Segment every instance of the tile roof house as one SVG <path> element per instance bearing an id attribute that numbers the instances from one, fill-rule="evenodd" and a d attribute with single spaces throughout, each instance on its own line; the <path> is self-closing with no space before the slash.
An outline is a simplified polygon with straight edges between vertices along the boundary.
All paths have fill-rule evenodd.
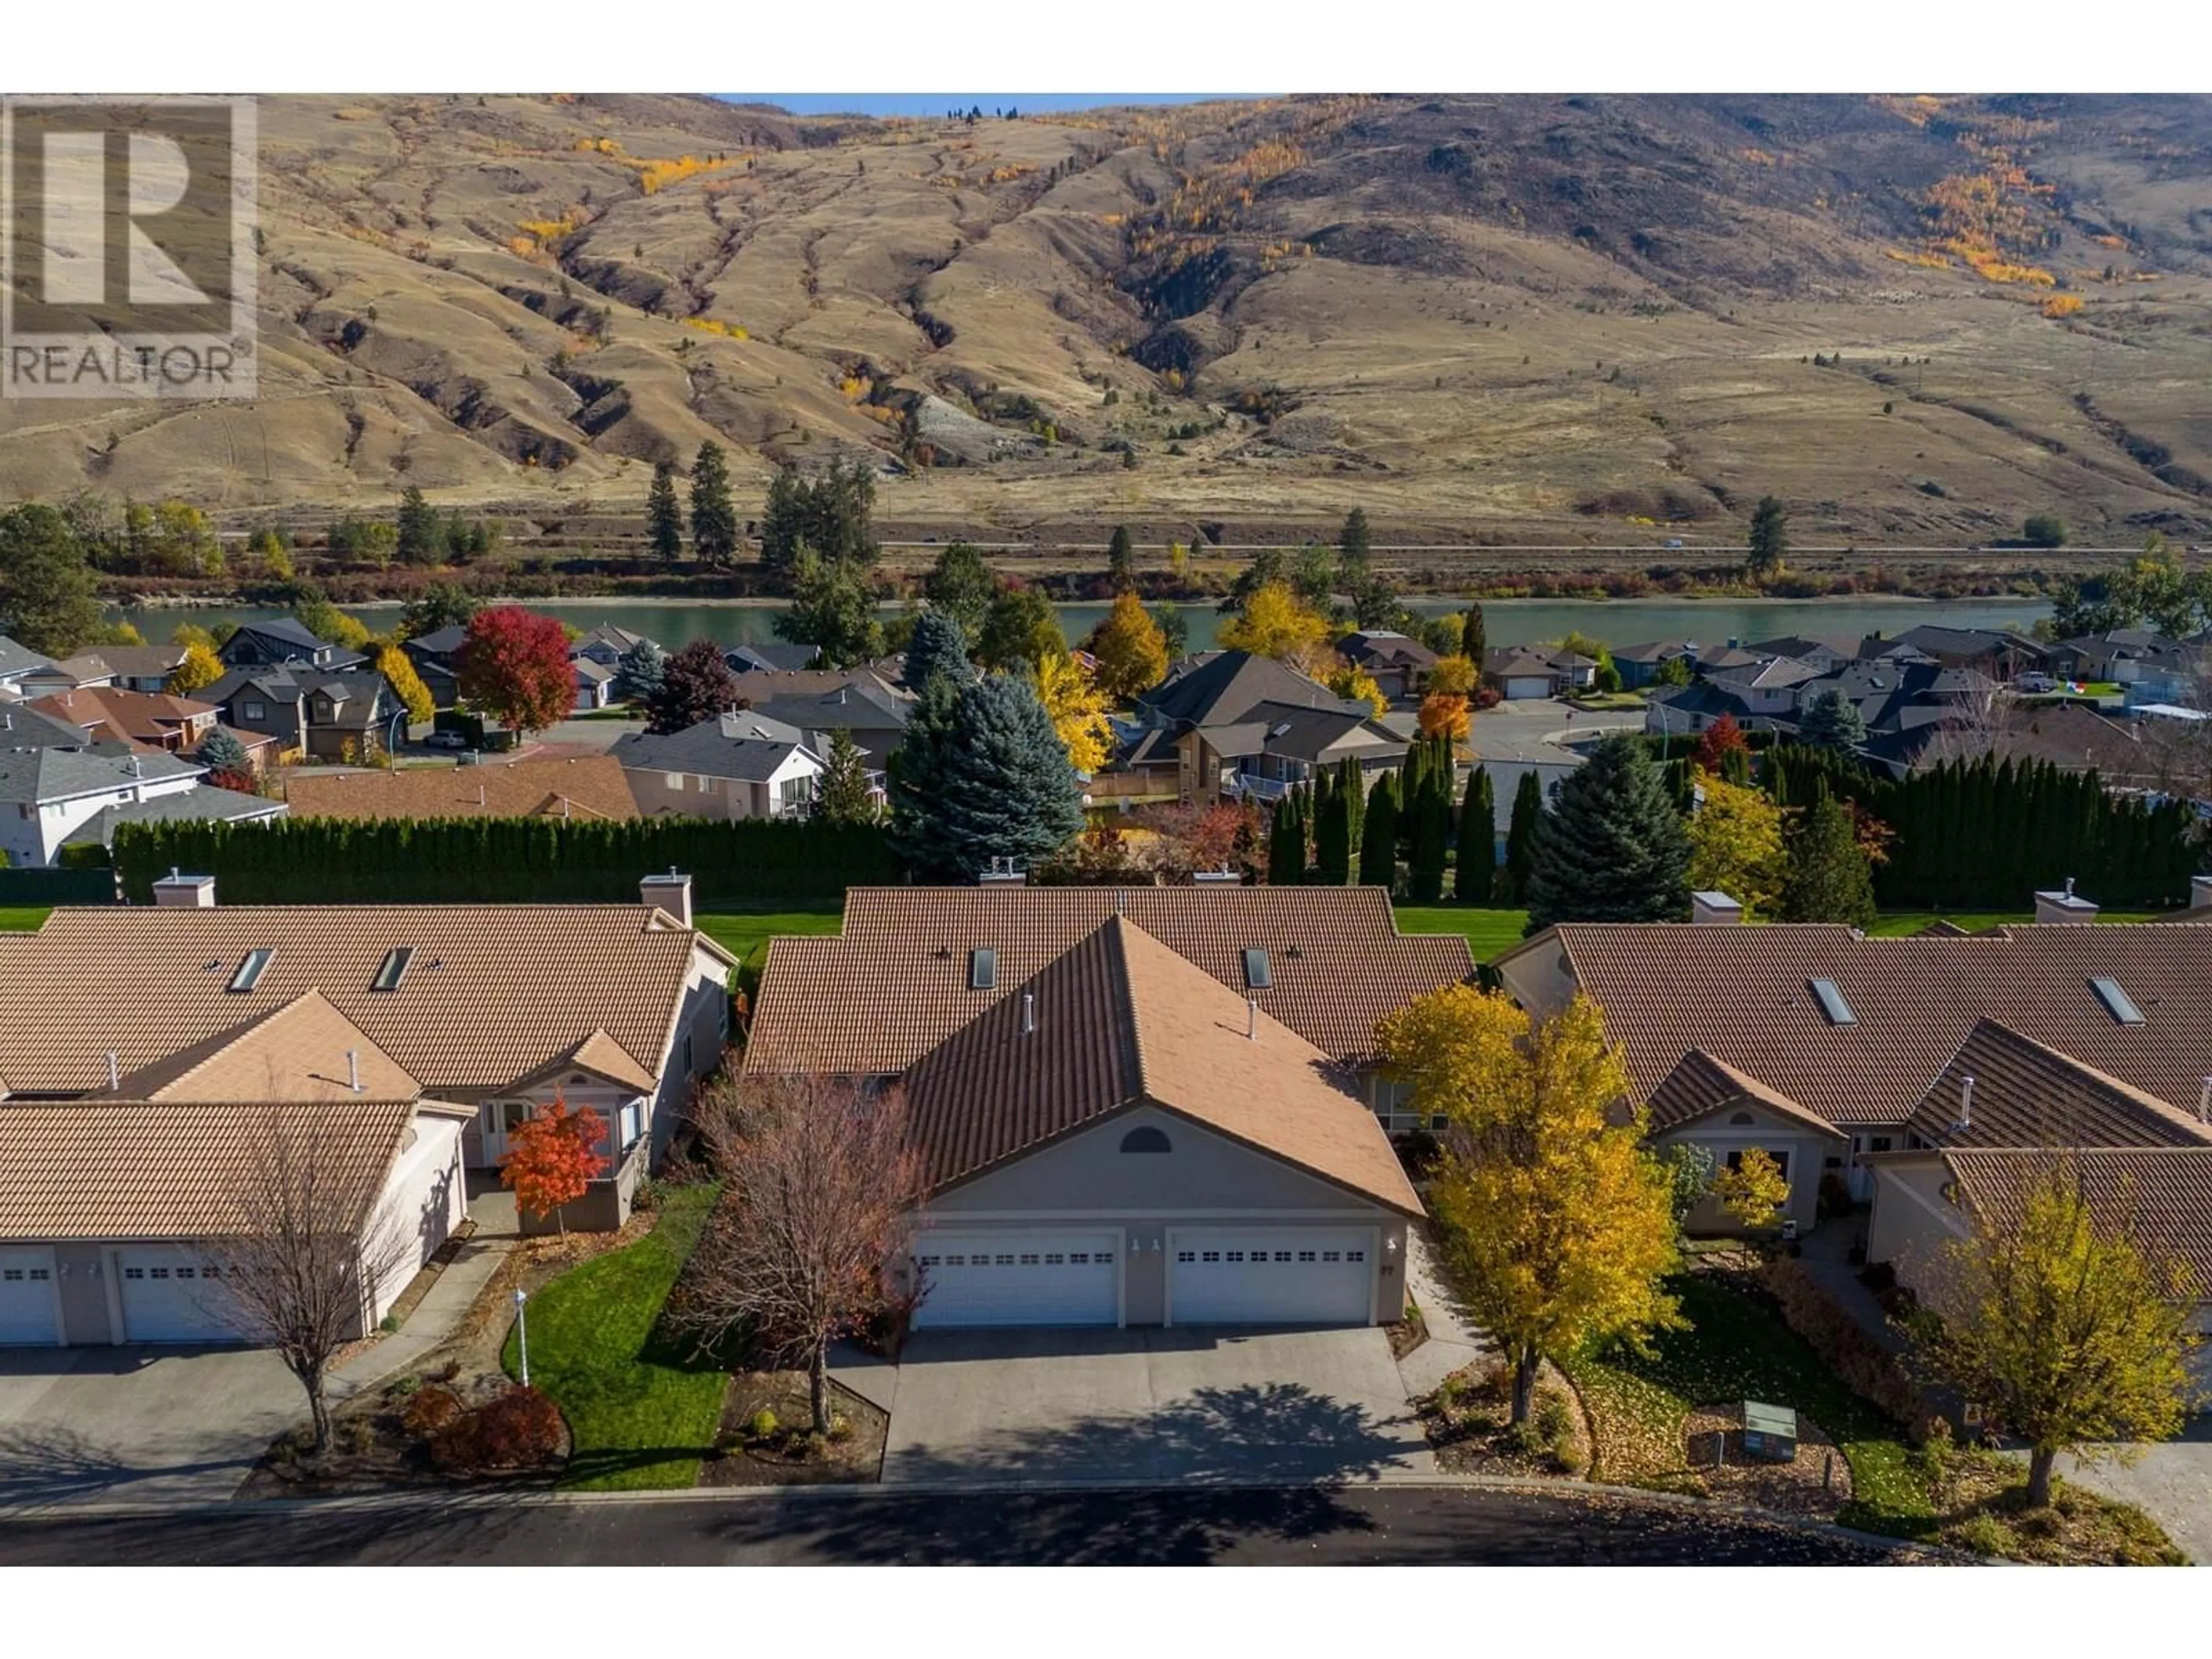
<path id="1" fill-rule="evenodd" d="M 912 1246 L 924 1325 L 1365 1324 L 1395 1319 L 1403 1305 L 1404 1226 L 1421 1208 L 1370 1102 L 1374 1023 L 1414 997 L 1473 974 L 1463 939 L 1401 937 L 1380 889 L 853 889 L 841 937 L 773 941 L 746 1053 L 750 1072 L 902 1079 L 931 1194 Z"/>
<path id="2" fill-rule="evenodd" d="M 609 1172 L 566 1212 L 570 1227 L 618 1226 L 640 1178 L 661 1155 L 689 1090 L 719 1063 L 727 1033 L 729 955 L 688 924 L 688 881 L 648 878 L 639 905 L 222 906 L 211 903 L 212 878 L 185 877 L 158 884 L 156 906 L 54 910 L 39 931 L 0 939 L 0 973 L 48 992 L 0 1008 L 0 1115 L 35 1102 L 87 1111 L 102 1101 L 326 1104 L 376 1098 L 437 1101 L 454 1119 L 453 1168 L 495 1165 L 514 1129 L 556 1095 L 600 1115 Z M 0 1188 L 10 1151 L 0 1136 Z"/>
<path id="3" fill-rule="evenodd" d="M 534 817 L 605 821 L 635 819 L 640 811 L 620 763 L 608 755 L 451 767 L 302 775 L 289 781 L 286 792 L 293 817 L 363 820 Z"/>
<path id="4" fill-rule="evenodd" d="M 750 708 L 718 716 L 673 734 L 626 733 L 611 746 L 608 757 L 623 769 L 639 810 L 648 816 L 666 815 L 738 819 L 802 816 L 809 811 L 825 763 L 803 731 Z"/>
<path id="5" fill-rule="evenodd" d="M 1493 964 L 1507 992 L 1540 1017 L 1557 1010 L 1578 989 L 1594 999 L 1654 1115 L 1692 1082 L 1675 1075 L 1694 1053 L 1759 1087 L 1775 1112 L 1805 1114 L 1850 1141 L 1818 1150 L 1819 1167 L 1792 1171 L 1794 1201 L 1809 1225 L 1813 1200 L 1798 1185 L 1829 1172 L 1859 1201 L 1875 1196 L 1876 1155 L 1901 1152 L 1942 1120 L 1980 1124 L 1972 1139 L 2022 1133 L 2022 1116 L 2064 1145 L 2076 1135 L 2110 1139 L 2124 1121 L 2132 1144 L 2173 1145 L 2175 1131 L 2192 1135 L 2212 1058 L 2212 914 L 2205 922 L 2154 927 L 2052 924 L 1879 939 L 1832 925 L 1559 924 L 1506 952 Z M 2032 1074 L 2032 1089 L 1992 1083 L 1964 1113 L 1946 1092 L 1946 1068 L 1997 1079 Z"/>

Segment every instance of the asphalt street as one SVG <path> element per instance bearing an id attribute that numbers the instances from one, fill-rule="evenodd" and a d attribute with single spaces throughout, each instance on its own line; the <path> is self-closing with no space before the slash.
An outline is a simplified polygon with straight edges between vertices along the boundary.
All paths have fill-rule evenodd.
<path id="1" fill-rule="evenodd" d="M 521 1498 L 440 1504 L 233 1504 L 152 1515 L 73 1515 L 59 1510 L 0 1518 L 0 1565 L 1876 1565 L 1910 1559 L 1910 1552 L 1820 1532 L 1613 1497 L 1569 1498 L 1477 1487 L 1301 1488 L 939 1493 L 793 1492 L 707 1500 L 582 1502 Z"/>

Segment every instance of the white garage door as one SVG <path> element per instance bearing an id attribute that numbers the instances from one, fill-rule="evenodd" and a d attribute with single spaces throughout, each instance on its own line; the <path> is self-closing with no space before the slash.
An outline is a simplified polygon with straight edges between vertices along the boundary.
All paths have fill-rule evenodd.
<path id="1" fill-rule="evenodd" d="M 192 1343 L 241 1341 L 240 1333 L 222 1316 L 219 1271 L 195 1253 L 175 1247 L 125 1247 L 115 1251 L 126 1341 L 137 1343 Z"/>
<path id="2" fill-rule="evenodd" d="M 46 1247 L 0 1247 L 0 1346 L 53 1346 L 60 1341 L 52 1252 Z"/>
<path id="3" fill-rule="evenodd" d="M 1116 1325 L 1119 1319 L 1119 1233 L 1072 1232 L 970 1233 L 931 1232 L 917 1243 L 915 1257 L 927 1292 L 914 1321 L 918 1328 Z"/>
<path id="4" fill-rule="evenodd" d="M 1170 1317 L 1174 1325 L 1231 1324 L 1338 1325 L 1369 1323 L 1371 1315 L 1377 1235 L 1369 1228 L 1252 1229 L 1176 1230 L 1171 1236 Z"/>

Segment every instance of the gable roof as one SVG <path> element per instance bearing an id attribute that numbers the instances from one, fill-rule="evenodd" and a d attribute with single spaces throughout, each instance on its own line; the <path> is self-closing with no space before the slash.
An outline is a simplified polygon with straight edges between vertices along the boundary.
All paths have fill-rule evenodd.
<path id="1" fill-rule="evenodd" d="M 1260 728 L 1264 751 L 1316 763 L 1352 755 L 1366 758 L 1403 756 L 1410 747 L 1409 740 L 1377 724 L 1371 717 L 1368 706 L 1316 708 L 1267 701 L 1252 705 L 1243 721 L 1229 730 L 1239 731 L 1248 725 Z M 1232 751 L 1214 742 L 1217 751 L 1227 755 Z"/>
<path id="2" fill-rule="evenodd" d="M 1517 959 L 1548 953 L 1597 1004 L 1647 1098 L 1691 1049 L 1701 1048 L 1836 1124 L 1904 1124 L 1934 1079 L 1984 1018 L 2170 1104 L 2192 1113 L 2204 1078 L 2212 1069 L 2212 926 L 2012 926 L 1966 937 L 1863 938 L 1839 924 L 1771 924 L 1755 927 L 1565 923 L 1523 942 L 1498 960 L 1510 976 Z M 2091 988 L 2092 978 L 2113 976 L 2146 1016 L 2142 1024 L 2122 1024 Z M 1854 1016 L 1850 1024 L 1831 1024 L 1809 988 L 1815 979 L 1832 981 Z"/>
<path id="3" fill-rule="evenodd" d="M 544 1082 L 568 1071 L 580 1071 L 647 1093 L 657 1086 L 653 1074 L 603 1030 L 594 1030 L 579 1042 L 514 1082 L 513 1087 L 519 1090 Z"/>
<path id="4" fill-rule="evenodd" d="M 53 659 L 32 650 L 9 636 L 0 634 L 0 677 L 18 677 L 38 669 L 52 666 Z"/>
<path id="5" fill-rule="evenodd" d="M 82 726 L 39 708 L 33 701 L 0 703 L 0 750 L 88 747 L 93 740 L 92 734 Z"/>
<path id="6" fill-rule="evenodd" d="M 0 750 L 0 804 L 27 805 L 126 788 L 138 784 L 199 776 L 206 769 L 165 751 L 131 750 L 104 745 L 99 749 L 57 747 Z M 185 812 L 188 817 L 223 817 L 222 812 Z M 166 798 L 183 801 L 201 792 L 192 791 Z"/>
<path id="7" fill-rule="evenodd" d="M 1486 674 L 1496 678 L 1555 678 L 1562 671 L 1551 655 L 1527 646 L 1492 647 L 1486 651 L 1482 671 Z"/>
<path id="8" fill-rule="evenodd" d="M 104 1092 L 118 1099 L 210 1103 L 241 1101 L 306 1102 L 413 1099 L 422 1092 L 421 1085 L 319 992 L 309 990 L 276 1008 L 252 1016 L 238 1026 L 187 1046 L 121 1079 L 115 1089 Z"/>
<path id="9" fill-rule="evenodd" d="M 238 822 L 272 819 L 287 815 L 286 803 L 252 793 L 201 783 L 193 787 L 107 805 L 64 836 L 63 845 L 112 844 L 114 831 L 120 824 L 182 822 Z M 143 751 L 150 757 L 162 755 L 162 750 Z"/>
<path id="10" fill-rule="evenodd" d="M 112 686 L 70 689 L 48 694 L 30 701 L 28 708 L 89 729 L 102 726 L 117 739 L 160 747 L 161 737 L 204 716 L 212 716 L 219 712 L 214 703 L 163 693 L 147 693 Z"/>
<path id="11" fill-rule="evenodd" d="M 1340 708 L 1344 702 L 1326 686 L 1273 659 L 1239 650 L 1212 653 L 1185 659 L 1160 685 L 1141 695 L 1136 702 L 1158 720 L 1194 726 L 1220 725 L 1245 720 L 1255 705 L 1265 702 L 1315 708 Z"/>
<path id="12" fill-rule="evenodd" d="M 894 686 L 874 669 L 863 667 L 840 671 L 811 670 L 758 671 L 734 674 L 735 695 L 756 712 L 811 731 L 844 728 L 880 729 L 903 728 L 917 699 Z"/>
<path id="13" fill-rule="evenodd" d="M 493 1091 L 573 1049 L 581 1037 L 600 1029 L 648 1072 L 659 1066 L 697 950 L 733 968 L 734 960 L 708 939 L 638 905 L 522 904 L 217 906 L 208 908 L 140 907 L 57 908 L 38 931 L 0 938 L 0 972 L 10 983 L 39 985 L 39 996 L 0 999 L 0 1072 L 19 1092 L 66 1095 L 106 1087 L 106 1050 L 131 1073 L 314 990 L 429 1091 Z M 274 952 L 251 992 L 226 989 L 246 951 Z M 398 986 L 386 992 L 372 987 L 389 952 L 401 947 L 414 952 Z"/>
<path id="14" fill-rule="evenodd" d="M 1657 1133 L 1681 1127 L 1727 1109 L 1741 1105 L 1759 1106 L 1819 1133 L 1840 1137 L 1842 1133 L 1835 1126 L 1786 1096 L 1698 1048 L 1689 1051 L 1650 1096 L 1650 1129 Z"/>
<path id="15" fill-rule="evenodd" d="M 1709 670 L 1706 677 L 1712 684 L 1731 689 L 1783 689 L 1822 679 L 1824 672 L 1813 665 L 1793 658 L 1777 657 L 1751 663 Z"/>
<path id="16" fill-rule="evenodd" d="M 1148 1102 L 1406 1214 L 1422 1214 L 1419 1201 L 1376 1118 L 1347 1090 L 1328 1056 L 1268 1017 L 1256 1017 L 1257 1037 L 1249 1037 L 1245 1000 L 1120 915 L 1109 917 L 1018 988 L 1021 994 L 991 1006 L 915 1065 L 906 1079 L 917 1145 L 933 1188 L 964 1181 L 1129 1106 Z M 1024 1006 L 1034 1014 L 1034 1030 L 1023 1030 Z"/>
<path id="17" fill-rule="evenodd" d="M 2212 1145 L 2212 1127 L 2142 1091 L 2023 1036 L 1993 1019 L 1982 1018 L 1931 1084 L 1907 1121 L 1913 1133 L 1931 1144 L 1954 1148 L 2094 1147 Z M 1963 1085 L 1968 1077 L 1974 1080 L 1970 1104 Z M 1960 1127 L 1962 1109 L 1969 1121 Z"/>
<path id="18" fill-rule="evenodd" d="M 2100 1149 L 2065 1153 L 2094 1218 L 2106 1228 L 2125 1228 L 2146 1242 L 2177 1255 L 2192 1269 L 2198 1300 L 2212 1299 L 2212 1146 Z M 2017 1215 L 2025 1181 L 2051 1165 L 2052 1154 L 2037 1150 L 1947 1150 L 1942 1159 L 1957 1184 L 1964 1208 L 2001 1218 Z"/>
<path id="19" fill-rule="evenodd" d="M 1434 665 L 1438 654 L 1421 641 L 1395 630 L 1358 630 L 1336 641 L 1338 652 L 1353 663 L 1425 667 Z"/>
<path id="20" fill-rule="evenodd" d="M 801 729 L 749 709 L 720 715 L 671 734 L 626 733 L 610 747 L 609 757 L 620 767 L 636 770 L 681 772 L 753 782 L 767 781 L 798 752 L 817 761 Z"/>
<path id="21" fill-rule="evenodd" d="M 467 637 L 468 630 L 466 624 L 450 624 L 446 627 L 409 638 L 401 643 L 411 652 L 440 658 L 449 658 L 459 650 Z"/>
<path id="22" fill-rule="evenodd" d="M 840 936 L 774 939 L 769 950 L 748 1044 L 749 1066 L 898 1073 L 1114 916 L 1119 914 L 1331 1057 L 1346 1061 L 1371 1054 L 1376 1022 L 1425 993 L 1473 978 L 1474 962 L 1462 935 L 1400 935 L 1385 891 L 1374 888 L 1277 888 L 1221 885 L 1122 889 L 1089 887 L 858 888 L 848 890 Z M 995 987 L 969 989 L 969 952 L 981 947 L 996 951 Z M 1268 952 L 1271 985 L 1247 992 L 1243 953 L 1249 948 Z"/>
<path id="23" fill-rule="evenodd" d="M 608 754 L 570 758 L 523 760 L 503 764 L 334 773 L 295 776 L 287 787 L 294 816 L 361 820 L 541 817 L 627 820 L 640 815 L 621 763 Z"/>
<path id="24" fill-rule="evenodd" d="M 311 656 L 316 652 L 333 647 L 302 623 L 291 617 L 276 617 L 241 623 L 236 631 L 238 635 L 257 635 L 266 640 L 301 649 Z"/>

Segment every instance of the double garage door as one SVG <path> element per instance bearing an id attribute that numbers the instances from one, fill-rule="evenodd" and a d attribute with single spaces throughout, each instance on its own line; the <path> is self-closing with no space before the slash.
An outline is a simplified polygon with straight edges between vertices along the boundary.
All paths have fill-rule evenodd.
<path id="1" fill-rule="evenodd" d="M 1376 1233 L 1372 1228 L 1169 1229 L 1168 1316 L 1173 1325 L 1364 1325 L 1373 1316 Z M 926 1293 L 914 1322 L 918 1328 L 1115 1326 L 1122 1319 L 1121 1232 L 931 1232 L 915 1253 Z"/>

